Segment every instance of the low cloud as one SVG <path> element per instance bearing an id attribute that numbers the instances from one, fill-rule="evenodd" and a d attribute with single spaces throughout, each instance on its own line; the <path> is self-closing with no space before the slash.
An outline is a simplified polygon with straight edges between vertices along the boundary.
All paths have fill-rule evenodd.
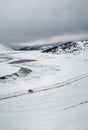
<path id="1" fill-rule="evenodd" d="M 75 36 L 79 34 L 79 35 L 81 39 L 81 34 L 87 34 L 88 32 L 88 0 L 44 0 L 46 1 L 38 0 L 4 0 L 0 0 L 0 42 L 6 44 L 13 46 L 18 45 L 18 46 L 25 42 L 38 40 L 45 39 L 49 39 L 52 37 L 62 37 L 66 35 L 69 35 L 68 40 L 70 39 L 70 35 L 73 35 L 74 38 L 75 40 L 76 38 Z M 84 37 L 82 38 L 88 37 L 84 35 Z"/>

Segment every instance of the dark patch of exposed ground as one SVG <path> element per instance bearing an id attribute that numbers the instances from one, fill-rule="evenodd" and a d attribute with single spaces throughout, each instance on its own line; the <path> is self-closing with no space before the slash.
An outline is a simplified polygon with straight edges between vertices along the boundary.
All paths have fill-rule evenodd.
<path id="1" fill-rule="evenodd" d="M 0 82 L 4 81 L 8 81 L 10 79 L 17 79 L 19 77 L 23 77 L 27 76 L 30 72 L 32 72 L 30 69 L 26 68 L 22 68 L 24 67 L 20 68 L 18 72 L 10 74 L 11 75 L 7 75 L 0 77 Z"/>

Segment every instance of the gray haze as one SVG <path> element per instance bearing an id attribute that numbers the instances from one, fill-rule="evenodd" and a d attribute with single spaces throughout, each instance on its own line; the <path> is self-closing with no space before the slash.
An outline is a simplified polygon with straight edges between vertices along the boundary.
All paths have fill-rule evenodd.
<path id="1" fill-rule="evenodd" d="M 36 40 L 46 39 L 57 36 L 69 35 L 70 34 L 74 35 L 79 34 L 79 35 L 85 33 L 87 34 L 88 32 L 88 0 L 0 0 L 0 43 L 3 43 L 11 45 L 20 44 L 24 42 L 26 42 Z M 68 41 L 70 38 L 69 36 L 69 38 Z"/>

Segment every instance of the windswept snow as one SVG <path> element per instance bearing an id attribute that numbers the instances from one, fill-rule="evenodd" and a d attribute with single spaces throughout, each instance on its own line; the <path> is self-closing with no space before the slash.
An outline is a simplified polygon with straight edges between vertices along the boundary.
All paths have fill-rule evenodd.
<path id="1" fill-rule="evenodd" d="M 31 71 L 31 73 L 26 73 L 28 74 L 22 77 L 19 73 L 19 79 L 18 77 L 14 80 L 12 77 L 9 81 L 9 78 L 0 80 L 0 129 L 3 130 L 39 130 L 87 130 L 88 128 L 88 122 L 87 124 L 88 116 L 87 112 L 88 108 L 88 48 L 87 41 L 78 41 L 77 43 L 77 47 L 80 46 L 80 50 L 76 50 L 77 53 L 60 53 L 60 55 L 56 53 L 41 53 L 41 51 L 12 51 L 12 53 L 9 53 L 9 52 L 0 54 L 0 58 L 1 56 L 3 58 L 8 56 L 9 60 L 3 60 L 0 63 L 0 77 L 5 76 L 16 74 L 18 75 L 19 72 L 21 68 L 23 68 L 28 71 L 27 72 Z M 21 72 L 25 74 L 23 71 Z"/>

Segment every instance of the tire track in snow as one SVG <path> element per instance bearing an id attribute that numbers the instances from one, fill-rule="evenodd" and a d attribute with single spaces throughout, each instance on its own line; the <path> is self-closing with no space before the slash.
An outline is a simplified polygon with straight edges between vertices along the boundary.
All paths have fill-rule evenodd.
<path id="1" fill-rule="evenodd" d="M 68 85 L 83 79 L 88 78 L 88 73 L 86 73 L 75 77 L 71 79 L 69 79 L 60 83 L 57 83 L 52 85 L 39 88 L 37 88 L 33 90 L 32 89 L 23 91 L 15 92 L 12 94 L 8 93 L 10 94 L 0 95 L 0 100 L 3 100 L 12 98 L 25 95 L 30 94 L 36 93 L 49 90 L 54 89 L 55 89 L 67 86 Z"/>
<path id="2" fill-rule="evenodd" d="M 64 108 L 59 111 L 60 112 L 71 109 L 77 107 L 81 105 L 87 104 L 88 102 L 88 100 L 81 102 L 77 104 L 75 104 L 71 106 L 69 106 Z"/>
<path id="3" fill-rule="evenodd" d="M 38 92 L 45 91 L 49 90 L 63 87 L 78 81 L 88 77 L 88 73 L 87 73 L 80 75 L 73 78 L 67 80 L 60 83 L 61 82 L 47 86 L 39 88 L 37 88 L 32 92 L 34 93 Z"/>

